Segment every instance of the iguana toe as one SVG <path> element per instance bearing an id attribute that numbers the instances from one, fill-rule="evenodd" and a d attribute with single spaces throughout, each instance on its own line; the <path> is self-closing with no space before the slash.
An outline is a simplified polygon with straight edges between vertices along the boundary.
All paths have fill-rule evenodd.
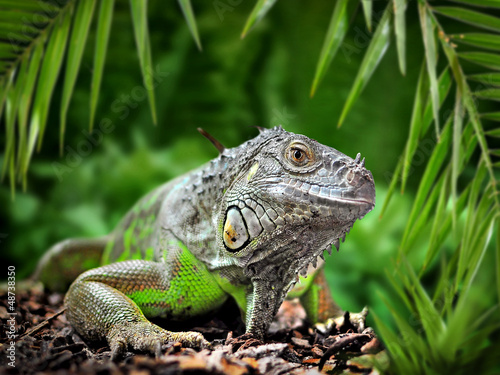
<path id="1" fill-rule="evenodd" d="M 113 360 L 118 358 L 125 353 L 128 347 L 138 351 L 143 351 L 151 353 L 157 357 L 161 356 L 163 344 L 174 342 L 179 342 L 188 347 L 206 349 L 212 345 L 205 339 L 201 333 L 195 332 L 171 332 L 147 321 L 141 321 L 125 325 L 117 325 L 111 329 L 107 337 L 112 354 L 111 356 Z"/>

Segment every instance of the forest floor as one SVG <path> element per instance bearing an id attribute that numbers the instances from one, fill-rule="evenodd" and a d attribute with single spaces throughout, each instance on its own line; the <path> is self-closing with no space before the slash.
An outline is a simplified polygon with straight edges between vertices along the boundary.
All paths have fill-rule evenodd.
<path id="1" fill-rule="evenodd" d="M 146 353 L 128 353 L 115 362 L 110 359 L 111 352 L 106 343 L 87 343 L 74 331 L 63 313 L 63 294 L 46 293 L 40 288 L 33 288 L 16 294 L 15 309 L 16 315 L 9 314 L 9 305 L 6 293 L 0 293 L 0 317 L 2 324 L 0 335 L 0 374 L 108 374 L 112 375 L 127 374 L 135 375 L 158 374 L 273 374 L 305 374 L 310 375 L 323 373 L 334 374 L 379 374 L 375 367 L 386 368 L 388 364 L 387 354 L 370 327 L 358 333 L 346 318 L 339 318 L 328 332 L 321 333 L 304 323 L 305 313 L 297 302 L 287 301 L 283 304 L 269 331 L 268 337 L 262 342 L 241 334 L 243 327 L 238 311 L 231 307 L 225 307 L 215 316 L 203 322 L 198 321 L 190 327 L 175 325 L 176 329 L 191 329 L 202 333 L 213 345 L 212 349 L 196 350 L 182 347 L 179 343 L 164 344 L 163 355 L 157 358 Z M 172 329 L 172 325 L 165 327 Z"/>

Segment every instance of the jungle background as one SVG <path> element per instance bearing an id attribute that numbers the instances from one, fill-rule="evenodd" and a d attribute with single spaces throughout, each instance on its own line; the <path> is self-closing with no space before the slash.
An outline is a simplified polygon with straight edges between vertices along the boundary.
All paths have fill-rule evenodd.
<path id="1" fill-rule="evenodd" d="M 310 92 L 334 6 L 330 1 L 278 1 L 242 40 L 241 32 L 256 2 L 244 0 L 192 2 L 202 49 L 198 49 L 178 3 L 152 1 L 148 3 L 147 15 L 152 61 L 156 126 L 141 72 L 141 64 L 134 37 L 130 3 L 118 0 L 115 4 L 93 127 L 100 132 L 89 136 L 89 94 L 93 77 L 94 45 L 99 37 L 93 20 L 67 114 L 62 157 L 60 153 L 60 110 L 64 92 L 65 65 L 54 89 L 41 149 L 34 153 L 25 178 L 12 189 L 7 175 L 0 187 L 0 240 L 2 265 L 15 265 L 18 279 L 29 276 L 43 252 L 56 242 L 72 237 L 94 237 L 110 232 L 135 201 L 155 187 L 214 158 L 218 151 L 195 130 L 200 126 L 230 148 L 258 134 L 254 126 L 270 127 L 282 125 L 286 130 L 307 135 L 350 156 L 361 153 L 374 176 L 377 192 L 377 208 L 356 224 L 338 251 L 327 257 L 326 273 L 336 301 L 346 310 L 359 311 L 366 305 L 370 308 L 369 322 L 387 345 L 393 361 L 392 371 L 447 373 L 474 370 L 486 373 L 498 370 L 499 332 L 498 230 L 493 229 L 498 216 L 495 185 L 488 179 L 482 150 L 473 146 L 454 185 L 452 181 L 452 138 L 432 180 L 426 172 L 439 144 L 433 126 L 422 126 L 421 134 L 411 140 L 416 95 L 422 99 L 420 111 L 432 117 L 433 87 L 425 87 L 425 46 L 418 6 L 427 2 L 409 1 L 406 12 L 405 76 L 402 72 L 394 32 L 373 74 L 338 128 L 345 104 L 388 2 L 372 1 L 373 30 L 368 30 L 361 3 L 350 10 L 348 31 L 311 99 Z M 456 75 L 451 75 L 444 52 L 436 63 L 437 73 L 449 72 L 439 83 L 439 88 L 452 84 L 452 90 L 443 89 L 439 114 L 439 132 L 444 131 L 450 113 L 456 128 L 458 119 L 454 118 Z M 403 193 L 396 171 L 410 143 L 415 156 L 410 160 Z M 478 32 L 474 26 L 443 17 L 440 24 L 450 33 Z M 495 181 L 498 139 L 486 137 L 492 168 L 489 178 Z M 470 140 L 477 135 L 465 116 L 459 130 Z M 499 110 L 494 100 L 477 104 L 482 114 Z M 495 132 L 494 115 L 483 120 L 481 132 Z M 480 73 L 485 70 L 465 60 L 460 60 L 467 72 Z M 458 254 L 466 242 L 471 246 L 470 259 Z M 462 270 L 462 278 L 454 274 L 463 260 L 473 268 Z M 428 191 L 418 198 L 423 179 L 430 178 Z M 0 145 L 8 145 L 9 131 L 1 131 Z M 498 8 L 482 8 L 483 12 L 499 16 Z M 500 66 L 500 58 L 487 66 L 493 71 Z M 390 204 L 384 205 L 392 181 Z M 433 4 L 458 5 L 444 0 Z M 473 92 L 480 83 L 469 83 Z M 9 122 L 2 116 L 2 130 Z"/>

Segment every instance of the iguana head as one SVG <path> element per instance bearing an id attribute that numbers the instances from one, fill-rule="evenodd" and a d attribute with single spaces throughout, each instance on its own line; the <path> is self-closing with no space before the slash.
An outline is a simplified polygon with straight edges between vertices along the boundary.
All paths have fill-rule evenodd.
<path id="1" fill-rule="evenodd" d="M 278 290 L 270 303 L 276 311 L 288 291 L 298 279 L 298 273 L 305 273 L 310 264 L 316 265 L 317 256 L 322 256 L 325 249 L 331 252 L 332 245 L 338 246 L 355 222 L 373 209 L 375 202 L 375 191 L 373 177 L 365 167 L 359 155 L 353 159 L 332 148 L 304 136 L 284 131 L 281 127 L 270 129 L 262 129 L 259 136 L 234 149 L 225 150 L 221 156 L 233 159 L 233 179 L 224 194 L 218 214 L 218 228 L 217 239 L 219 248 L 239 266 L 244 269 L 245 275 L 253 280 L 264 280 L 269 289 Z"/>

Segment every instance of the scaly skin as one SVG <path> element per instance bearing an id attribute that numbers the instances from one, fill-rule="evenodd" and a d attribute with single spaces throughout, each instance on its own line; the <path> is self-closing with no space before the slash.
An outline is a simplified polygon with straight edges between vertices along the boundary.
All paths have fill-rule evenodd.
<path id="1" fill-rule="evenodd" d="M 65 298 L 68 319 L 78 332 L 87 339 L 107 339 L 115 357 L 128 347 L 159 353 L 162 342 L 179 341 L 189 346 L 205 346 L 209 344 L 201 334 L 193 332 L 169 332 L 149 322 L 147 318 L 160 316 L 175 320 L 191 318 L 217 310 L 230 295 L 239 306 L 249 334 L 262 339 L 283 300 L 299 279 L 299 273 L 306 276 L 308 268 L 316 267 L 317 258 L 343 240 L 355 221 L 361 218 L 373 208 L 375 201 L 374 179 L 358 157 L 354 160 L 334 149 L 320 144 L 304 136 L 287 132 L 279 127 L 270 130 L 260 129 L 260 135 L 234 149 L 223 149 L 220 156 L 198 169 L 160 187 L 141 200 L 106 239 L 101 246 L 103 266 L 83 273 L 72 284 Z M 297 290 L 311 322 L 322 321 L 338 313 L 320 271 L 315 270 L 316 282 L 307 282 Z"/>

